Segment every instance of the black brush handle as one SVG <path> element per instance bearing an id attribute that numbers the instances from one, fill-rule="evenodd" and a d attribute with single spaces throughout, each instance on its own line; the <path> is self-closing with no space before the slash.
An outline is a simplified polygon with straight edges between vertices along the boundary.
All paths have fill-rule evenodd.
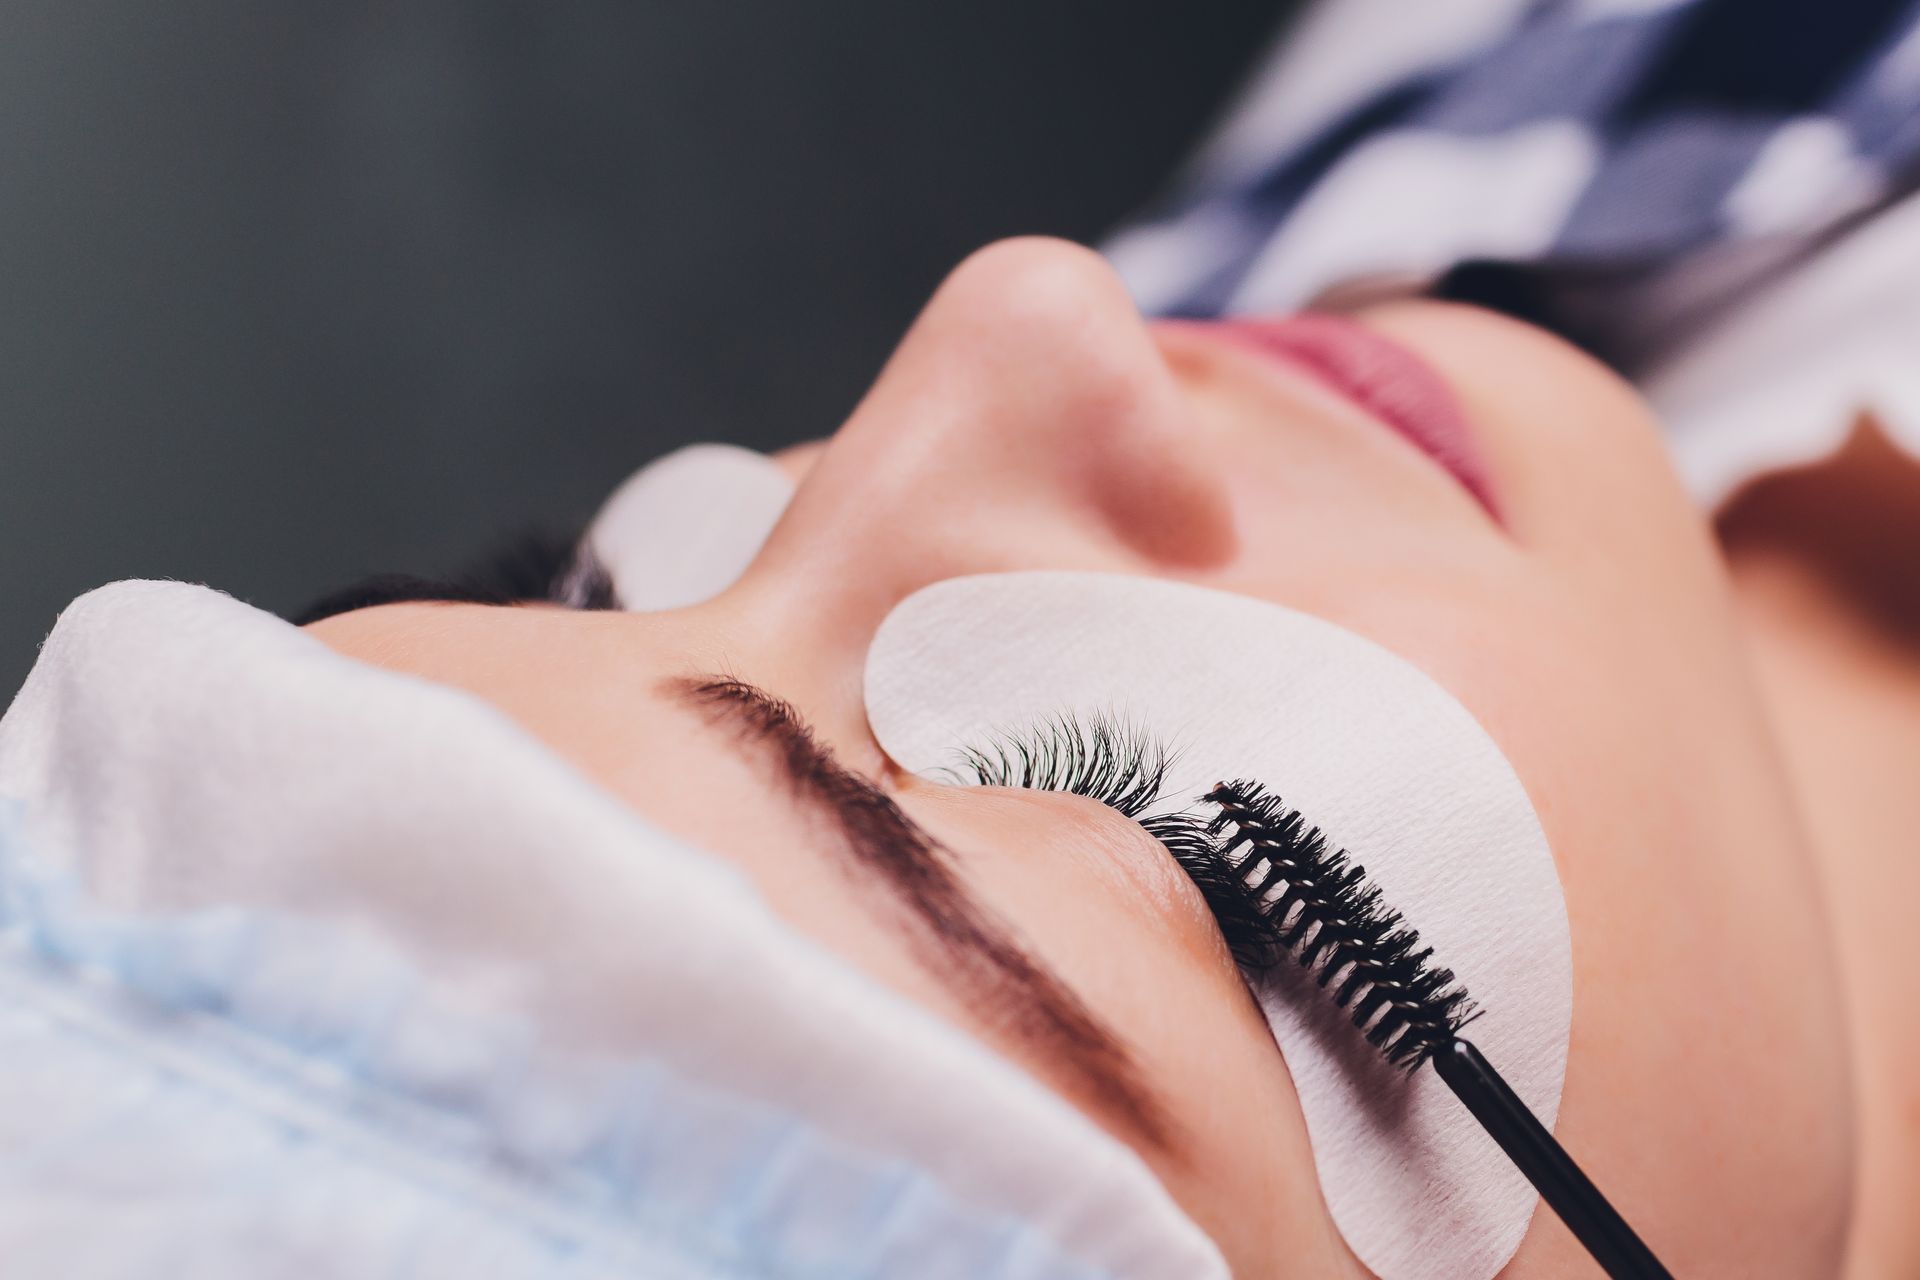
<path id="1" fill-rule="evenodd" d="M 1672 1280 L 1669 1273 L 1518 1096 L 1471 1042 L 1453 1037 L 1433 1054 L 1434 1068 L 1613 1280 Z"/>

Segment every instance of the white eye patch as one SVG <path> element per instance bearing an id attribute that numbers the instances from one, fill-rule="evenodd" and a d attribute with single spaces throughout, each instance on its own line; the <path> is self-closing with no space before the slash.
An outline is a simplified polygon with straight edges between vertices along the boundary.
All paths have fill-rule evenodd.
<path id="1" fill-rule="evenodd" d="M 1166 741 L 1175 752 L 1162 811 L 1183 808 L 1223 779 L 1258 780 L 1349 852 L 1484 1010 L 1470 1036 L 1545 1124 L 1554 1124 L 1564 1078 L 1572 1002 L 1570 935 L 1558 874 L 1534 811 L 1511 766 L 1466 708 L 1410 663 L 1335 624 L 1271 603 L 1187 585 L 1115 575 L 1029 571 L 945 580 L 909 596 L 885 618 L 868 655 L 864 684 L 869 722 L 880 744 L 901 767 L 926 774 L 956 766 L 959 751 L 1066 716 L 1116 716 Z M 1259 994 L 1305 1112 L 1318 1175 L 1334 1220 L 1359 1259 L 1383 1279 L 1493 1276 L 1517 1249 L 1535 1207 L 1536 1193 L 1429 1067 L 1408 1078 L 1385 1065 L 1326 996 L 1291 965 L 1282 965 Z"/>
<path id="2" fill-rule="evenodd" d="M 795 484 L 771 457 L 736 446 L 698 443 L 667 454 L 637 471 L 606 500 L 589 529 L 587 543 L 609 575 L 621 607 L 635 611 L 667 610 L 699 603 L 718 595 L 740 577 L 760 549 L 791 498 Z"/>

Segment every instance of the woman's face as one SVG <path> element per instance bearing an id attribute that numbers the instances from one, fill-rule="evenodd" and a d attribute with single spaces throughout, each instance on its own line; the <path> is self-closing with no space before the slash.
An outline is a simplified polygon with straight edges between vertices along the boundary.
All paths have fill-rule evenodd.
<path id="1" fill-rule="evenodd" d="M 1476 715 L 1515 766 L 1553 847 L 1571 921 L 1574 1021 L 1557 1133 L 1678 1273 L 1832 1275 L 1843 1239 L 1851 1148 L 1844 1028 L 1815 886 L 1705 528 L 1673 480 L 1649 414 L 1630 389 L 1570 347 L 1516 322 L 1446 304 L 1398 302 L 1353 317 L 1422 356 L 1461 400 L 1484 460 L 1494 515 L 1445 468 L 1344 401 L 1204 327 L 1147 325 L 1097 256 L 1060 242 L 1008 241 L 975 254 L 946 280 L 841 431 L 793 460 L 802 483 L 786 515 L 745 577 L 710 603 L 653 614 L 416 603 L 360 610 L 312 626 L 341 653 L 464 688 L 498 706 L 656 823 L 746 867 L 778 911 L 847 959 L 1010 1056 L 1137 1149 L 1243 1276 L 1357 1270 L 1324 1208 L 1289 1073 L 1195 889 L 1146 832 L 1098 803 L 1060 794 L 941 786 L 900 772 L 875 745 L 862 708 L 862 665 L 877 624 L 910 592 L 956 575 L 1037 568 L 1106 571 L 1180 580 L 1279 602 L 1362 633 L 1422 668 Z M 969 961 L 907 901 L 915 890 L 888 860 L 916 839 L 952 869 L 930 904 L 986 948 Z M 1573 1238 L 1541 1210 L 1509 1274 L 1559 1275 L 1581 1265 Z"/>

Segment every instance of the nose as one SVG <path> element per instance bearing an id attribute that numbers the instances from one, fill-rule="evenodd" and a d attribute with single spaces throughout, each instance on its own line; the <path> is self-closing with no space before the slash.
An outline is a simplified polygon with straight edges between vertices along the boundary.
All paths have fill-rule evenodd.
<path id="1" fill-rule="evenodd" d="M 1231 510 L 1204 428 L 1118 278 L 1097 254 L 1065 241 L 1022 239 L 992 245 L 964 261 L 939 288 L 865 398 L 812 467 L 779 527 L 734 593 L 781 612 L 782 633 L 863 645 L 892 604 L 926 583 L 964 574 L 1027 568 L 1079 568 L 1142 573 L 1193 571 L 1223 562 L 1236 546 Z"/>

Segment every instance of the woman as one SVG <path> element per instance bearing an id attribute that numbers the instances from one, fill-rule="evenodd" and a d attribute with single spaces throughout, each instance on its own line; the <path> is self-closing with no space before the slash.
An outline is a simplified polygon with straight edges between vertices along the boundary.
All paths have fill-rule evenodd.
<path id="1" fill-rule="evenodd" d="M 645 573 L 583 555 L 498 595 L 387 581 L 316 608 L 307 632 L 348 662 L 325 675 L 377 666 L 493 709 L 623 808 L 738 869 L 775 915 L 851 968 L 1012 1062 L 1133 1152 L 1236 1275 L 1367 1273 L 1351 1226 L 1330 1216 L 1288 1068 L 1201 896 L 1148 831 L 1084 797 L 942 784 L 904 770 L 875 737 L 861 677 L 877 628 L 916 590 L 963 575 L 1065 569 L 1157 579 L 1271 601 L 1334 623 L 1399 655 L 1459 700 L 1511 761 L 1551 846 L 1572 939 L 1573 1020 L 1556 1131 L 1677 1275 L 1899 1275 L 1920 1266 L 1908 1205 L 1914 1197 L 1915 946 L 1889 915 L 1915 883 L 1900 762 L 1920 759 L 1920 722 L 1891 710 L 1915 698 L 1911 575 L 1883 572 L 1892 538 L 1909 537 L 1915 469 L 1862 417 L 1856 441 L 1818 466 L 1750 488 L 1714 529 L 1677 478 L 1658 421 L 1635 388 L 1565 340 L 1493 311 L 1417 297 L 1360 303 L 1322 329 L 1146 321 L 1103 259 L 1059 242 L 1020 239 L 982 249 L 942 284 L 853 415 L 830 440 L 781 459 L 794 488 L 776 525 L 742 516 L 752 562 L 680 607 L 652 609 L 625 585 Z M 40 766 L 79 684 L 30 683 L 0 742 L 0 780 L 12 795 L 75 789 L 69 774 Z M 1101 1230 L 1124 1236 L 1114 1204 L 1142 1205 L 1138 1239 L 1094 1264 L 1116 1273 L 1201 1274 L 1215 1265 L 1138 1189 L 1113 1192 Z M 470 907 L 452 864 L 407 889 L 418 934 L 443 915 L 507 939 L 548 897 Z M 1585 1265 L 1572 1236 L 1537 1213 L 1502 1274 L 1558 1276 Z M 689 1272 L 720 1274 L 769 1210 L 749 1196 L 723 1249 L 677 1244 Z M 299 900 L 299 876 L 196 871 L 241 902 Z M 1018 1274 L 1017 1260 L 957 1261 L 932 1236 L 917 1273 Z M 1407 399 L 1452 401 L 1465 431 L 1441 438 L 1410 427 Z M 210 759 L 283 748 L 213 726 Z M 565 1008 L 516 1002 L 558 1039 L 580 1038 Z M 1069 1225 L 1052 1234 L 1063 1272 L 1094 1248 Z M 102 829 L 75 818 L 30 827 L 39 841 Z M 1014 1176 L 999 1170 L 958 1197 L 1001 1197 Z M 331 892 L 388 893 L 368 867 Z M 192 886 L 158 894 L 161 905 L 218 901 Z M 80 789 L 124 801 L 115 769 Z M 123 880 L 118 901 L 151 910 L 157 898 Z M 1329 378 L 1332 349 L 1367 358 Z M 688 549 L 655 541 L 644 553 L 671 563 Z M 313 857 L 350 860 L 337 832 Z M 51 660 L 86 670 L 71 641 Z M 752 1266 L 783 1272 L 779 1250 Z"/>

